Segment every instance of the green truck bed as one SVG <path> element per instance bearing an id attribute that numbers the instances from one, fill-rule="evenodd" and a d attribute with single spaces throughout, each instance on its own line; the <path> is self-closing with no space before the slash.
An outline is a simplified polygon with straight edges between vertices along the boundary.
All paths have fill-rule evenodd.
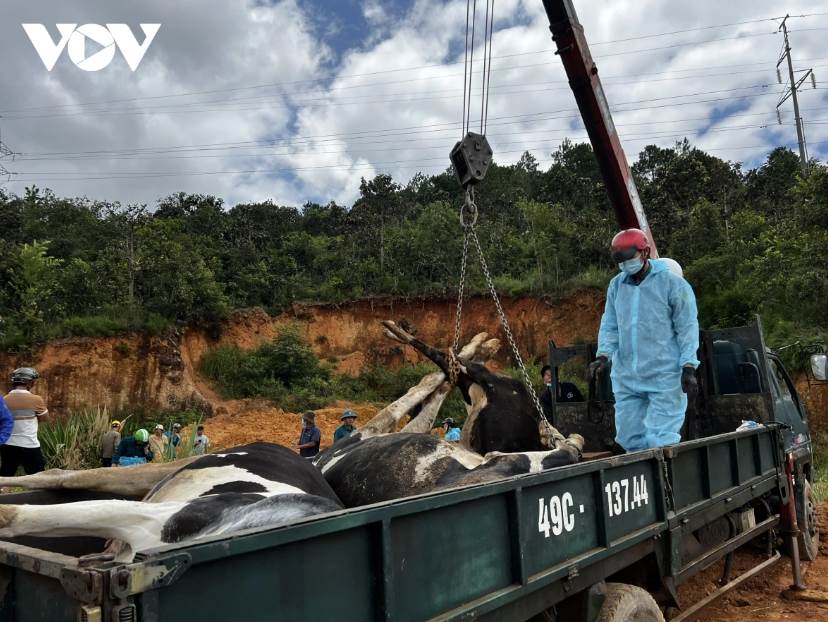
<path id="1" fill-rule="evenodd" d="M 525 619 L 647 558 L 657 565 L 669 589 L 738 546 L 777 525 L 778 515 L 760 515 L 715 548 L 693 557 L 682 543 L 692 532 L 761 497 L 787 494 L 779 432 L 771 427 L 751 431 L 720 435 L 667 448 L 593 461 L 489 484 L 399 500 L 327 515 L 281 528 L 253 530 L 184 546 L 169 546 L 149 551 L 128 565 L 105 562 L 80 567 L 76 558 L 0 542 L 0 621 L 156 620 L 332 620 Z"/>

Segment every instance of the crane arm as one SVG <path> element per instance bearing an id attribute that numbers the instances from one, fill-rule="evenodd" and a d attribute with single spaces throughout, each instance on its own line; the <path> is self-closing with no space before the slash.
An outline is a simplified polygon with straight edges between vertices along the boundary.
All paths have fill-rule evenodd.
<path id="1" fill-rule="evenodd" d="M 655 243 L 630 169 L 622 146 L 614 125 L 609 107 L 598 74 L 598 69 L 592 58 L 581 24 L 578 20 L 572 0 L 543 0 L 558 54 L 562 61 L 600 168 L 610 200 L 621 228 L 639 228 L 645 232 L 650 242 L 652 258 L 658 256 Z"/>

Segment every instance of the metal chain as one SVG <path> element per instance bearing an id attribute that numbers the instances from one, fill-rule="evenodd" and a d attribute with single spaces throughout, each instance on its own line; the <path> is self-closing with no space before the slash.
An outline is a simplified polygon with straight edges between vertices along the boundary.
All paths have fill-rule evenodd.
<path id="1" fill-rule="evenodd" d="M 469 234 L 467 228 L 464 233 L 463 249 L 462 254 L 460 280 L 459 285 L 455 319 L 454 336 L 452 346 L 452 351 L 456 353 L 458 350 L 461 331 L 462 312 L 467 262 Z"/>
<path id="2" fill-rule="evenodd" d="M 462 311 L 467 265 L 469 237 L 469 232 L 476 222 L 478 213 L 474 198 L 474 188 L 466 189 L 465 199 L 464 203 L 460 210 L 460 222 L 464 232 L 463 246 L 461 264 L 461 269 L 456 310 L 454 334 L 451 353 L 456 355 L 459 351 L 459 342 L 461 334 Z M 451 383 L 456 385 L 456 378 L 453 378 Z"/>
<path id="3" fill-rule="evenodd" d="M 460 221 L 464 231 L 464 236 L 460 277 L 453 344 L 449 352 L 449 379 L 452 384 L 456 384 L 460 364 L 456 357 L 458 349 L 461 329 L 463 297 L 466 279 L 469 237 L 474 241 L 481 267 L 491 296 L 495 304 L 500 321 L 515 359 L 521 371 L 524 383 L 539 415 L 541 422 L 545 429 L 550 442 L 561 435 L 549 422 L 544 412 L 525 365 L 507 319 L 506 315 L 496 291 L 475 227 L 477 220 L 478 212 L 474 197 L 474 191 L 473 187 L 467 191 L 464 203 L 460 210 Z"/>
<path id="4" fill-rule="evenodd" d="M 473 227 L 470 227 L 469 230 L 476 247 L 477 252 L 487 285 L 492 298 L 496 306 L 498 315 L 515 359 L 522 374 L 524 382 L 541 419 L 547 426 L 551 427 L 545 415 L 536 392 L 530 378 L 509 325 L 506 315 L 496 291 L 492 278 L 485 259 L 479 239 Z"/>

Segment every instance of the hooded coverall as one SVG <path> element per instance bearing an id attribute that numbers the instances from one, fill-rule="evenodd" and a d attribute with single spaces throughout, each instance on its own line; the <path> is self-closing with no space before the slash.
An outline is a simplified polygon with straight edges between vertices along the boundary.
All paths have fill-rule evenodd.
<path id="1" fill-rule="evenodd" d="M 650 259 L 650 271 L 638 286 L 627 274 L 619 273 L 609 284 L 604 314 L 601 321 L 597 354 L 605 356 L 612 362 L 611 378 L 615 401 L 616 442 L 629 452 L 678 443 L 687 405 L 687 397 L 680 386 L 683 366 L 698 367 L 699 329 L 695 296 L 688 282 L 671 271 L 666 263 Z"/>

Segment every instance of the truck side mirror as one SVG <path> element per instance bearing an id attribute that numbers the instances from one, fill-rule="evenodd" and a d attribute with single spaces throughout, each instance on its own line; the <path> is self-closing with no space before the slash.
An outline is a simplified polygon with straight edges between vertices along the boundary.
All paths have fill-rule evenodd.
<path id="1" fill-rule="evenodd" d="M 812 354 L 810 358 L 811 370 L 815 379 L 821 381 L 828 381 L 828 355 L 822 353 Z"/>

